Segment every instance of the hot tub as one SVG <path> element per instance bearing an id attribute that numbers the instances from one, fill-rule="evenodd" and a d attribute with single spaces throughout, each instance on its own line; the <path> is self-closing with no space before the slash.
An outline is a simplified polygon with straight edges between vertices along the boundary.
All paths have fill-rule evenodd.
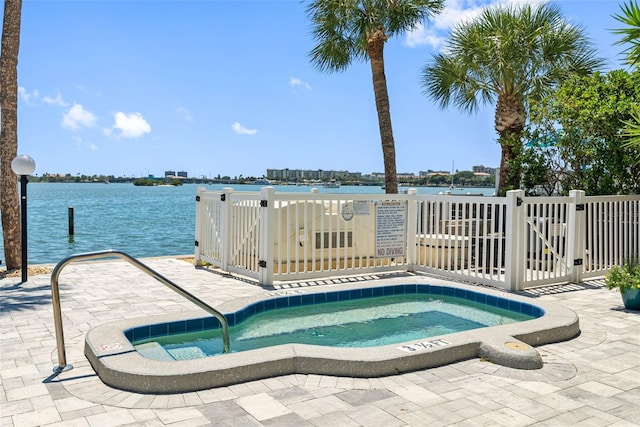
<path id="1" fill-rule="evenodd" d="M 138 351 L 132 342 L 155 343 L 172 335 L 214 330 L 219 327 L 217 320 L 202 316 L 202 312 L 112 322 L 90 330 L 85 339 L 85 354 L 104 383 L 117 388 L 135 392 L 156 393 L 187 392 L 293 373 L 316 374 L 355 377 L 376 377 L 423 369 L 477 357 L 514 368 L 535 369 L 542 367 L 542 360 L 533 346 L 570 339 L 579 334 L 578 318 L 575 312 L 555 304 L 536 302 L 515 295 L 464 285 L 434 285 L 422 280 L 418 283 L 377 283 L 372 286 L 349 284 L 320 289 L 310 288 L 265 292 L 264 297 L 231 301 L 217 308 L 229 319 L 232 353 L 193 354 L 195 350 L 176 352 L 179 356 L 174 358 L 161 344 L 148 346 Z M 447 334 L 416 336 L 407 341 L 367 347 L 348 347 L 293 343 L 282 344 L 234 352 L 234 329 L 255 316 L 287 307 L 309 307 L 329 302 L 352 301 L 395 295 L 412 295 L 434 299 L 444 297 L 464 300 L 474 305 L 484 305 L 491 311 L 512 312 L 517 321 Z"/>

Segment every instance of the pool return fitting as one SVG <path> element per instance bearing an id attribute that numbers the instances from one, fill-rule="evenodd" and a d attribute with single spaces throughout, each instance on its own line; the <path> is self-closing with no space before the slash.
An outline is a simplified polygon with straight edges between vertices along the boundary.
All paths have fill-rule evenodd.
<path id="1" fill-rule="evenodd" d="M 230 349 L 228 326 L 228 322 L 225 316 L 220 312 L 203 301 L 149 267 L 138 260 L 123 252 L 115 250 L 106 250 L 72 255 L 64 259 L 57 264 L 52 272 L 51 281 L 51 287 L 52 299 L 58 356 L 58 361 L 59 365 L 54 367 L 54 373 L 60 373 L 72 369 L 73 365 L 68 365 L 66 359 L 60 297 L 58 282 L 62 269 L 67 265 L 73 262 L 93 259 L 118 257 L 128 262 L 196 305 L 213 316 L 220 322 L 222 331 L 223 341 L 223 353 L 228 353 Z"/>

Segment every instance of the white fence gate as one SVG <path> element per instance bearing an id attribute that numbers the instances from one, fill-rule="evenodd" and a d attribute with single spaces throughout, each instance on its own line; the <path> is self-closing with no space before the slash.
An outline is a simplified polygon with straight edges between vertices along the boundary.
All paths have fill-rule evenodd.
<path id="1" fill-rule="evenodd" d="M 272 187 L 265 187 L 259 192 L 210 191 L 199 187 L 197 194 L 196 243 L 195 258 L 198 263 L 207 262 L 223 270 L 246 276 L 266 285 L 279 281 L 300 281 L 340 276 L 396 271 L 421 271 L 514 290 L 551 283 L 576 282 L 583 278 L 604 274 L 611 266 L 640 255 L 640 196 L 585 197 L 583 191 L 572 191 L 569 197 L 525 197 L 522 191 L 510 191 L 505 198 L 474 196 L 420 195 L 414 190 L 398 195 L 293 193 L 276 193 Z"/>

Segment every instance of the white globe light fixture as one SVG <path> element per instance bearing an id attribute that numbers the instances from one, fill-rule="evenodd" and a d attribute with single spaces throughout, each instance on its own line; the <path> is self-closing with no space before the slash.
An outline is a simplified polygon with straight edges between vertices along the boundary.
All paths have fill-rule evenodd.
<path id="1" fill-rule="evenodd" d="M 13 172 L 17 175 L 21 176 L 26 175 L 31 175 L 35 169 L 36 165 L 34 159 L 27 155 L 19 155 L 13 159 L 11 163 L 11 167 Z"/>
<path id="2" fill-rule="evenodd" d="M 35 162 L 30 156 L 24 155 L 19 155 L 12 160 L 11 165 L 12 170 L 16 175 L 20 176 L 21 212 L 21 263 L 22 283 L 26 282 L 28 278 L 27 270 L 28 266 L 27 261 L 27 191 L 28 175 L 32 174 L 35 169 Z"/>

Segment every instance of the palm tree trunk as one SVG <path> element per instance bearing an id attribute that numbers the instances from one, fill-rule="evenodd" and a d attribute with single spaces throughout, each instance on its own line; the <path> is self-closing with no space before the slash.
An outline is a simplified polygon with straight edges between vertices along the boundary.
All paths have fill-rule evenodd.
<path id="1" fill-rule="evenodd" d="M 367 51 L 370 61 L 371 67 L 375 100 L 378 117 L 379 128 L 384 162 L 385 182 L 385 192 L 388 194 L 397 194 L 398 190 L 395 151 L 395 146 L 392 129 L 390 111 L 390 107 L 384 65 L 383 51 L 387 37 L 382 30 L 378 30 L 370 36 L 367 42 Z"/>
<path id="2" fill-rule="evenodd" d="M 18 58 L 22 0 L 5 0 L 0 60 L 0 124 L 1 128 L 0 137 L 0 205 L 4 244 L 4 256 L 8 270 L 20 268 L 21 264 L 20 235 L 21 231 L 20 214 L 17 179 L 11 168 L 11 161 L 17 156 L 17 68 Z"/>
<path id="3" fill-rule="evenodd" d="M 505 132 L 499 136 L 498 141 L 501 146 L 501 158 L 499 176 L 499 185 L 497 195 L 500 196 L 506 196 L 506 191 L 520 188 L 519 187 L 520 179 L 520 170 L 519 166 L 515 164 L 517 156 L 521 151 L 518 147 L 521 142 L 519 135 Z"/>
<path id="4" fill-rule="evenodd" d="M 526 117 L 525 110 L 523 102 L 519 100 L 511 94 L 500 94 L 498 97 L 495 115 L 495 129 L 499 135 L 498 141 L 501 146 L 501 157 L 499 179 L 498 196 L 504 196 L 507 190 L 517 189 L 520 185 L 521 169 L 517 160 L 522 150 L 522 134 L 524 129 Z"/>

